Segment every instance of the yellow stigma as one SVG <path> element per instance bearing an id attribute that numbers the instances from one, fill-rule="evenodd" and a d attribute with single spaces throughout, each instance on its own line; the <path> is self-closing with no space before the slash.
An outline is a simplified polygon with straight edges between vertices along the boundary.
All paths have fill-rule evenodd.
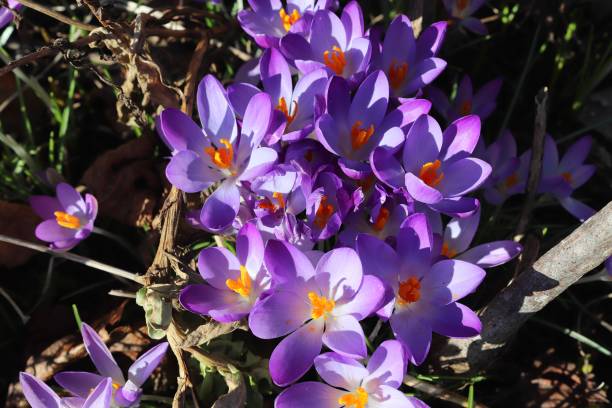
<path id="1" fill-rule="evenodd" d="M 368 395 L 363 387 L 358 387 L 354 393 L 350 393 L 344 394 L 338 399 L 338 403 L 346 408 L 352 407 L 359 408 L 365 408 L 367 404 L 368 400 Z"/>
<path id="2" fill-rule="evenodd" d="M 401 86 L 405 79 L 408 72 L 408 64 L 405 62 L 398 65 L 394 59 L 389 68 L 389 81 L 392 88 L 396 90 Z"/>
<path id="3" fill-rule="evenodd" d="M 325 51 L 323 56 L 325 65 L 333 71 L 337 75 L 341 76 L 347 63 L 346 61 L 344 52 L 337 46 L 333 46 L 331 51 Z"/>
<path id="4" fill-rule="evenodd" d="M 464 116 L 470 114 L 472 110 L 472 103 L 470 100 L 466 100 L 461 104 L 460 109 L 459 111 L 460 115 Z"/>
<path id="5" fill-rule="evenodd" d="M 272 195 L 273 199 L 277 201 L 277 206 L 267 197 L 262 200 L 257 206 L 270 212 L 275 212 L 279 209 L 285 209 L 286 204 L 284 198 L 282 194 L 275 191 Z"/>
<path id="6" fill-rule="evenodd" d="M 433 162 L 428 162 L 423 165 L 419 173 L 419 178 L 426 184 L 431 187 L 435 187 L 441 182 L 444 177 L 444 172 L 438 172 L 441 165 L 440 159 Z"/>
<path id="7" fill-rule="evenodd" d="M 373 229 L 377 231 L 378 232 L 382 231 L 386 224 L 389 218 L 390 214 L 389 210 L 385 208 L 381 208 L 375 221 L 373 224 Z"/>
<path id="8" fill-rule="evenodd" d="M 324 316 L 329 313 L 332 312 L 335 306 L 335 302 L 332 300 L 318 295 L 314 292 L 308 292 L 308 297 L 311 303 L 311 316 L 314 320 Z"/>
<path id="9" fill-rule="evenodd" d="M 351 143 L 353 150 L 357 150 L 361 148 L 365 144 L 366 144 L 374 132 L 374 127 L 375 126 L 371 125 L 367 128 L 362 128 L 363 122 L 360 120 L 356 120 L 351 129 Z"/>
<path id="10" fill-rule="evenodd" d="M 226 139 L 220 139 L 219 141 L 224 147 L 220 147 L 217 149 L 211 146 L 204 149 L 205 153 L 209 156 L 211 160 L 218 168 L 223 169 L 227 169 L 231 166 L 233 158 L 233 147 L 230 142 Z"/>
<path id="11" fill-rule="evenodd" d="M 324 228 L 333 214 L 335 209 L 333 205 L 328 203 L 328 198 L 324 194 L 321 198 L 318 209 L 317 210 L 315 216 L 314 224 L 320 228 Z"/>
<path id="12" fill-rule="evenodd" d="M 246 267 L 241 265 L 240 268 L 240 277 L 235 279 L 227 279 L 226 282 L 227 287 L 233 291 L 246 298 L 249 297 L 251 290 L 251 280 Z"/>
<path id="13" fill-rule="evenodd" d="M 297 101 L 293 101 L 294 105 L 294 108 L 292 113 L 290 115 L 289 110 L 286 101 L 284 97 L 280 97 L 279 100 L 278 104 L 276 107 L 276 109 L 283 113 L 286 118 L 287 122 L 287 125 L 290 125 L 294 120 L 298 112 L 298 105 Z"/>
<path id="14" fill-rule="evenodd" d="M 112 388 L 116 390 L 117 390 L 122 387 L 121 386 L 121 385 L 115 382 L 112 383 Z"/>
<path id="15" fill-rule="evenodd" d="M 420 281 L 415 277 L 411 277 L 406 280 L 400 283 L 398 293 L 398 303 L 401 305 L 413 303 L 420 299 L 420 287 L 421 289 Z"/>
<path id="16" fill-rule="evenodd" d="M 81 227 L 80 219 L 77 217 L 61 211 L 55 211 L 54 216 L 56 217 L 56 221 L 60 226 L 71 229 L 77 229 Z"/>
<path id="17" fill-rule="evenodd" d="M 297 9 L 295 9 L 289 14 L 287 14 L 284 8 L 280 8 L 279 15 L 281 19 L 283 26 L 287 32 L 288 31 L 289 31 L 294 23 L 298 21 L 301 17 Z"/>
<path id="18" fill-rule="evenodd" d="M 448 243 L 444 242 L 442 248 L 441 253 L 442 255 L 447 257 L 448 258 L 453 258 L 457 255 L 457 251 L 449 246 Z"/>

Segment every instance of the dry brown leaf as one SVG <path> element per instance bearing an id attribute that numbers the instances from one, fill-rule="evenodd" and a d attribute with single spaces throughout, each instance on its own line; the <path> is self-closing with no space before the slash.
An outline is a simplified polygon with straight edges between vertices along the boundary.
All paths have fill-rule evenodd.
<path id="1" fill-rule="evenodd" d="M 28 205 L 0 201 L 0 231 L 2 234 L 28 241 L 36 241 L 34 231 L 40 219 L 32 210 Z M 20 247 L 4 243 L 0 243 L 0 267 L 12 268 L 23 264 L 28 261 L 36 252 Z"/>

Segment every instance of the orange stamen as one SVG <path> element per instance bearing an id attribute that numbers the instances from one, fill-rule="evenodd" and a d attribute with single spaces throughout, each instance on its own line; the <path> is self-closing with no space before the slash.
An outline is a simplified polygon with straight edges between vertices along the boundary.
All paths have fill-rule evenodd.
<path id="1" fill-rule="evenodd" d="M 344 394 L 338 399 L 338 403 L 346 408 L 352 407 L 359 408 L 365 408 L 367 404 L 368 400 L 368 395 L 366 391 L 363 387 L 358 387 L 354 393 L 348 393 Z"/>
<path id="2" fill-rule="evenodd" d="M 335 302 L 322 296 L 318 296 L 316 293 L 312 291 L 308 293 L 308 297 L 311 303 L 312 308 L 311 311 L 311 316 L 313 319 L 317 319 L 333 311 L 335 306 Z"/>
<path id="3" fill-rule="evenodd" d="M 333 214 L 335 209 L 333 205 L 328 203 L 328 198 L 324 194 L 321 198 L 318 209 L 317 210 L 315 216 L 314 224 L 320 228 L 324 228 Z"/>
<path id="4" fill-rule="evenodd" d="M 311 150 L 307 150 L 305 154 L 304 153 L 304 157 L 308 162 L 312 162 L 314 155 L 313 151 Z"/>
<path id="5" fill-rule="evenodd" d="M 285 209 L 286 204 L 284 198 L 282 194 L 274 191 L 272 197 L 277 201 L 278 205 L 276 205 L 269 199 L 267 197 L 257 204 L 257 207 L 263 209 L 267 210 L 269 212 L 274 212 L 280 209 Z"/>
<path id="6" fill-rule="evenodd" d="M 460 109 L 459 111 L 460 115 L 464 116 L 470 114 L 472 110 L 472 103 L 470 100 L 466 100 L 461 104 Z"/>
<path id="7" fill-rule="evenodd" d="M 287 124 L 290 125 L 294 120 L 298 112 L 298 105 L 297 101 L 293 101 L 295 108 L 294 106 L 293 112 L 294 113 L 290 114 L 288 108 L 286 101 L 284 97 L 280 97 L 279 100 L 278 104 L 276 107 L 276 109 L 283 113 L 287 120 Z"/>
<path id="8" fill-rule="evenodd" d="M 233 158 L 233 147 L 230 142 L 226 139 L 220 139 L 219 142 L 226 147 L 221 147 L 217 149 L 211 146 L 204 148 L 205 153 L 209 156 L 211 160 L 218 168 L 223 169 L 227 169 L 231 166 Z"/>
<path id="9" fill-rule="evenodd" d="M 323 56 L 325 65 L 333 71 L 337 75 L 342 75 L 346 65 L 346 61 L 344 53 L 338 46 L 333 46 L 331 51 L 325 51 Z"/>
<path id="10" fill-rule="evenodd" d="M 400 283 L 398 293 L 399 297 L 398 302 L 401 305 L 417 302 L 420 298 L 420 287 L 421 289 L 420 281 L 415 277 L 410 277 L 405 281 Z"/>
<path id="11" fill-rule="evenodd" d="M 54 215 L 56 218 L 56 222 L 62 227 L 72 229 L 76 229 L 80 228 L 81 224 L 80 219 L 77 217 L 61 211 L 54 211 Z"/>
<path id="12" fill-rule="evenodd" d="M 519 179 L 517 174 L 515 173 L 513 173 L 505 179 L 503 185 L 501 186 L 505 189 L 510 188 L 518 184 Z"/>
<path id="13" fill-rule="evenodd" d="M 361 187 L 363 191 L 368 191 L 373 185 L 375 181 L 374 175 L 373 177 L 372 175 L 365 178 L 366 179 L 359 180 L 356 182 L 357 186 Z"/>
<path id="14" fill-rule="evenodd" d="M 569 184 L 573 184 L 572 183 L 573 178 L 571 173 L 567 172 L 563 172 L 561 175 L 564 180 Z"/>
<path id="15" fill-rule="evenodd" d="M 116 390 L 117 390 L 122 387 L 121 386 L 121 385 L 115 382 L 112 383 L 112 388 Z"/>
<path id="16" fill-rule="evenodd" d="M 389 218 L 390 214 L 389 210 L 383 207 L 379 211 L 378 215 L 374 223 L 373 224 L 373 229 L 379 232 L 382 231 L 386 224 Z"/>
<path id="17" fill-rule="evenodd" d="M 454 249 L 449 247 L 448 243 L 444 242 L 442 247 L 441 254 L 446 257 L 449 258 L 453 258 L 457 255 L 457 251 Z"/>
<path id="18" fill-rule="evenodd" d="M 374 127 L 375 126 L 371 125 L 367 128 L 362 128 L 363 122 L 360 120 L 356 120 L 351 129 L 351 143 L 353 150 L 357 150 L 361 148 L 365 144 L 366 144 L 374 132 Z"/>
<path id="19" fill-rule="evenodd" d="M 435 187 L 441 182 L 444 177 L 444 173 L 440 172 L 438 174 L 438 169 L 440 168 L 441 164 L 440 160 L 436 160 L 435 162 L 429 162 L 424 164 L 421 169 L 419 173 L 419 178 L 426 184 L 431 187 Z"/>
<path id="20" fill-rule="evenodd" d="M 284 209 L 286 204 L 284 198 L 282 194 L 277 192 L 274 192 L 272 196 L 278 203 L 278 207 L 282 209 Z"/>
<path id="21" fill-rule="evenodd" d="M 457 0 L 457 3 L 456 3 L 458 11 L 462 11 L 468 6 L 469 2 L 469 0 Z"/>
<path id="22" fill-rule="evenodd" d="M 401 86 L 405 79 L 408 72 L 408 64 L 405 62 L 398 65 L 394 59 L 389 68 L 389 81 L 392 88 L 396 90 Z"/>
<path id="23" fill-rule="evenodd" d="M 247 270 L 244 266 L 240 265 L 240 277 L 235 279 L 226 279 L 226 286 L 233 291 L 246 298 L 249 297 L 251 290 L 251 280 Z"/>
<path id="24" fill-rule="evenodd" d="M 283 26 L 287 32 L 288 31 L 289 31 L 294 23 L 298 21 L 301 17 L 297 9 L 295 9 L 289 14 L 287 14 L 284 8 L 281 8 L 280 12 L 279 10 L 279 15 L 281 19 Z"/>

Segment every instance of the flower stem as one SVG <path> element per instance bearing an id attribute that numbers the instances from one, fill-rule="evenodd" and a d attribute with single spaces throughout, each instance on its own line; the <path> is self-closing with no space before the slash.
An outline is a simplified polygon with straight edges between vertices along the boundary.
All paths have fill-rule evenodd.
<path id="1" fill-rule="evenodd" d="M 0 295 L 5 298 L 5 299 L 11 306 L 15 311 L 21 320 L 24 325 L 26 324 L 30 317 L 24 313 L 16 303 L 5 290 L 1 287 L 0 288 Z"/>
<path id="2" fill-rule="evenodd" d="M 103 271 L 115 276 L 130 280 L 143 286 L 144 280 L 142 277 L 135 274 L 116 267 L 81 256 L 67 252 L 62 252 L 51 249 L 47 247 L 19 239 L 0 234 L 0 241 L 27 248 L 59 257 L 83 264 L 92 268 Z"/>

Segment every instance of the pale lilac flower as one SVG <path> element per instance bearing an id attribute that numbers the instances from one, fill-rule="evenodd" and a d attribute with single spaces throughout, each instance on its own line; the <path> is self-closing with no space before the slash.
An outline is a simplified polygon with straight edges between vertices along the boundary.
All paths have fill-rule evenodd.
<path id="1" fill-rule="evenodd" d="M 108 378 L 97 377 L 95 383 L 91 383 L 86 396 L 82 397 L 69 397 L 61 398 L 48 386 L 44 382 L 33 376 L 22 371 L 19 376 L 25 398 L 32 408 L 110 408 L 112 399 L 112 380 Z"/>
<path id="2" fill-rule="evenodd" d="M 458 21 L 459 26 L 464 27 L 470 31 L 482 35 L 486 35 L 488 32 L 486 26 L 477 18 L 472 16 L 485 2 L 485 0 L 443 0 L 444 6 L 455 22 Z"/>

